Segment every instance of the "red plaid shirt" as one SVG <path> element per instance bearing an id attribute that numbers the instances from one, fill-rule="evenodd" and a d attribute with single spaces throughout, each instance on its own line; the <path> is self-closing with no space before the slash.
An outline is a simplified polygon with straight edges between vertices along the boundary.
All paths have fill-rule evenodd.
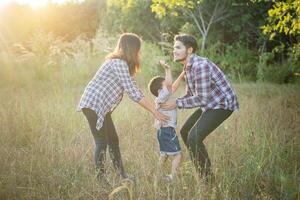
<path id="1" fill-rule="evenodd" d="M 237 98 L 229 82 L 223 72 L 213 63 L 209 60 L 205 58 L 200 57 L 193 53 L 188 63 L 184 68 L 185 72 L 186 86 L 186 95 L 180 98 L 176 99 L 176 103 L 179 108 L 188 108 L 201 107 L 203 111 L 211 109 L 220 109 L 235 110 L 239 108 Z"/>
<path id="2" fill-rule="evenodd" d="M 96 112 L 98 117 L 96 127 L 98 130 L 102 127 L 104 119 L 106 113 L 110 112 L 119 104 L 122 98 L 125 91 L 131 99 L 136 102 L 139 102 L 144 96 L 143 94 L 137 86 L 135 80 L 130 76 L 129 69 L 127 64 L 124 60 L 118 59 L 109 59 L 103 63 L 91 81 L 87 85 L 76 110 L 79 111 L 83 108 L 89 108 Z"/>

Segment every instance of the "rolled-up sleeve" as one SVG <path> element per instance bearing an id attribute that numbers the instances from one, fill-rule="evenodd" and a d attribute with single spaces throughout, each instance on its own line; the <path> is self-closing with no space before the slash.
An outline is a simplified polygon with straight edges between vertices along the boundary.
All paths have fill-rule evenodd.
<path id="1" fill-rule="evenodd" d="M 161 103 L 165 103 L 169 98 L 171 96 L 171 92 L 165 87 L 163 87 L 160 91 L 158 97 L 156 99 L 156 103 L 161 104 Z"/>
<path id="2" fill-rule="evenodd" d="M 207 105 L 211 84 L 210 68 L 208 63 L 204 63 L 206 64 L 198 65 L 194 65 L 193 68 L 195 75 L 195 81 L 194 86 L 195 84 L 195 95 L 187 96 L 180 98 L 177 99 L 176 102 L 178 108 L 185 108 L 204 107 Z"/>
<path id="3" fill-rule="evenodd" d="M 138 87 L 135 80 L 130 75 L 128 66 L 125 61 L 118 60 L 113 64 L 114 70 L 124 90 L 133 101 L 138 102 L 144 97 L 143 93 L 141 91 Z"/>

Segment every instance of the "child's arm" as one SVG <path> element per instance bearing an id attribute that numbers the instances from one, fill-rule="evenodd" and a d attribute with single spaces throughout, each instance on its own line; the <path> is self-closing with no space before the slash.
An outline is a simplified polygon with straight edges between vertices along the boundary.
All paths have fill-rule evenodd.
<path id="1" fill-rule="evenodd" d="M 172 86 L 172 93 L 175 93 L 179 86 L 181 81 L 184 77 L 185 71 L 182 71 L 182 72 L 174 82 Z"/>
<path id="2" fill-rule="evenodd" d="M 165 61 L 161 61 L 163 60 L 159 61 L 160 65 L 165 69 L 165 81 L 167 88 L 171 93 L 172 91 L 172 78 L 170 66 L 165 63 Z"/>

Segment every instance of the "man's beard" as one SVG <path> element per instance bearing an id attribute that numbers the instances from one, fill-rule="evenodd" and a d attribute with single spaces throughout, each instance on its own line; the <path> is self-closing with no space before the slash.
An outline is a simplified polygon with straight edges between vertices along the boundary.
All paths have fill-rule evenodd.
<path id="1" fill-rule="evenodd" d="M 174 60 L 176 62 L 182 62 L 186 60 L 187 58 L 187 52 L 183 58 Z"/>
<path id="2" fill-rule="evenodd" d="M 175 60 L 175 62 L 181 62 L 186 60 L 186 57 L 183 58 Z"/>

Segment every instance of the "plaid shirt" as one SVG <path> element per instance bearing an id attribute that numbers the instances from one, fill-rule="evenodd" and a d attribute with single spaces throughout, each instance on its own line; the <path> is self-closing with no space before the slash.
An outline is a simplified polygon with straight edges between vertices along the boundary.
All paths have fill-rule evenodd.
<path id="1" fill-rule="evenodd" d="M 131 77 L 129 72 L 129 68 L 127 64 L 124 60 L 118 59 L 109 59 L 104 62 L 90 82 L 88 84 L 85 89 L 78 106 L 76 111 L 81 111 L 82 108 L 89 108 L 96 112 L 98 117 L 96 127 L 98 130 L 102 127 L 104 119 L 106 113 L 110 112 L 119 104 L 122 99 L 124 91 L 128 94 L 131 99 L 136 102 L 139 102 L 144 96 L 140 90 L 137 86 L 135 80 Z"/>
<path id="2" fill-rule="evenodd" d="M 187 108 L 202 107 L 203 112 L 210 109 L 220 109 L 235 110 L 239 108 L 237 98 L 229 82 L 226 78 L 223 72 L 213 63 L 209 60 L 205 58 L 200 57 L 193 53 L 188 63 L 184 68 L 185 72 L 186 86 L 186 95 L 176 100 L 177 108 Z"/>

